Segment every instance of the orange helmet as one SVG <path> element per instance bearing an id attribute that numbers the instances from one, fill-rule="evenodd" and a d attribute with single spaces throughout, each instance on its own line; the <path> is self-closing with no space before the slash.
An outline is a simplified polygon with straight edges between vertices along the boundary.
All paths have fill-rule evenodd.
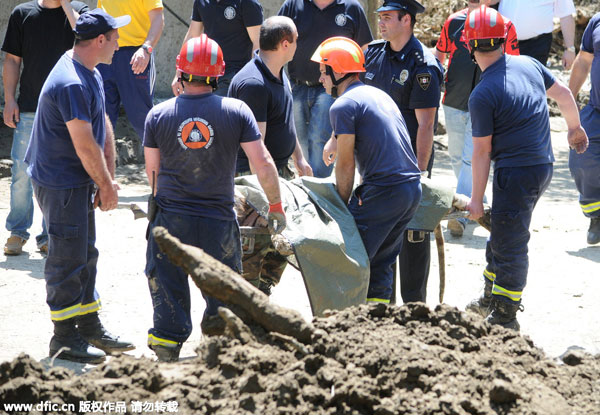
<path id="1" fill-rule="evenodd" d="M 350 73 L 365 72 L 364 64 L 365 60 L 363 52 L 359 45 L 354 41 L 346 37 L 336 36 L 327 39 L 321 43 L 311 58 L 312 61 L 330 66 L 335 72 L 345 74 Z"/>
<path id="2" fill-rule="evenodd" d="M 205 34 L 201 36 L 189 39 L 182 47 L 176 61 L 176 69 L 187 75 L 202 77 L 218 77 L 223 75 L 225 71 L 225 64 L 222 51 L 219 45 Z"/>
<path id="3" fill-rule="evenodd" d="M 494 9 L 482 5 L 478 8 L 468 13 L 465 23 L 463 34 L 464 39 L 469 46 L 474 49 L 484 49 L 492 50 L 497 48 L 503 43 L 507 36 L 506 19 Z"/>

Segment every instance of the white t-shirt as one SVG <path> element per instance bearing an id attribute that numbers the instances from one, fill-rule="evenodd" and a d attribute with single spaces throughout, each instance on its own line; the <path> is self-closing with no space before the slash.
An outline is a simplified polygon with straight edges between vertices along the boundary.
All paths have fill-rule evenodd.
<path id="1" fill-rule="evenodd" d="M 500 0 L 499 7 L 499 12 L 510 19 L 515 26 L 518 40 L 526 40 L 547 33 L 552 33 L 554 26 L 553 17 L 561 18 L 575 13 L 575 8 L 572 0 Z"/>

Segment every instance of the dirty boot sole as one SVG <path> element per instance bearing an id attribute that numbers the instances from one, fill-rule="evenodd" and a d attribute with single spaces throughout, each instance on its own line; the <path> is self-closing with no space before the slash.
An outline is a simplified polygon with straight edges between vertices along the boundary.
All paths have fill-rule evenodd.
<path id="1" fill-rule="evenodd" d="M 465 307 L 466 311 L 470 311 L 480 316 L 485 319 L 489 314 L 490 310 L 490 306 L 489 304 L 485 305 L 482 303 L 481 298 L 472 301 Z"/>
<path id="2" fill-rule="evenodd" d="M 136 347 L 132 344 L 127 342 L 119 343 L 120 342 L 107 341 L 103 339 L 86 339 L 91 345 L 103 351 L 108 354 L 119 354 L 123 352 L 134 350 Z"/>
<path id="3" fill-rule="evenodd" d="M 448 225 L 447 226 L 450 231 L 451 235 L 452 236 L 458 238 L 462 237 L 464 232 L 465 226 L 464 224 L 459 221 L 455 219 L 452 219 L 448 221 Z"/>
<path id="4" fill-rule="evenodd" d="M 57 356 L 56 354 L 61 350 L 50 350 L 49 355 L 50 358 L 56 357 L 56 358 L 69 361 L 80 363 L 98 364 L 103 363 L 106 359 L 106 355 L 84 355 L 77 353 L 72 353 L 70 349 L 64 348 Z"/>

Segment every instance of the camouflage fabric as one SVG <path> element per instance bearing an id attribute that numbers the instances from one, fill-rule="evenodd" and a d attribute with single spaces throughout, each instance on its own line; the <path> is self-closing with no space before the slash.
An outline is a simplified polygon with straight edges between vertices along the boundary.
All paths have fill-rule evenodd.
<path id="1" fill-rule="evenodd" d="M 287 259 L 276 251 L 271 241 L 270 235 L 254 235 L 254 246 L 252 252 L 242 256 L 242 276 L 248 281 L 258 288 L 261 281 L 265 284 L 273 286 L 278 284 L 285 269 L 287 264 Z M 236 209 L 238 223 L 242 226 L 256 226 L 267 227 L 266 221 L 253 209 L 249 205 L 244 209 Z M 292 180 L 295 176 L 294 172 L 287 165 L 277 169 L 279 177 L 288 180 Z M 236 173 L 236 177 L 251 175 L 250 171 Z M 243 246 L 243 251 L 248 252 L 247 246 Z"/>

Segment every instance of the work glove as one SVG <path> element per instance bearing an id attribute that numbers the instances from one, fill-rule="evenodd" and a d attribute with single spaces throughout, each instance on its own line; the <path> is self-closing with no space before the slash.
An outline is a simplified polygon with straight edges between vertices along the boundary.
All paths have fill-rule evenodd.
<path id="1" fill-rule="evenodd" d="M 281 202 L 274 204 L 269 204 L 268 219 L 268 225 L 269 229 L 272 234 L 279 234 L 285 229 L 286 225 L 286 217 Z"/>

